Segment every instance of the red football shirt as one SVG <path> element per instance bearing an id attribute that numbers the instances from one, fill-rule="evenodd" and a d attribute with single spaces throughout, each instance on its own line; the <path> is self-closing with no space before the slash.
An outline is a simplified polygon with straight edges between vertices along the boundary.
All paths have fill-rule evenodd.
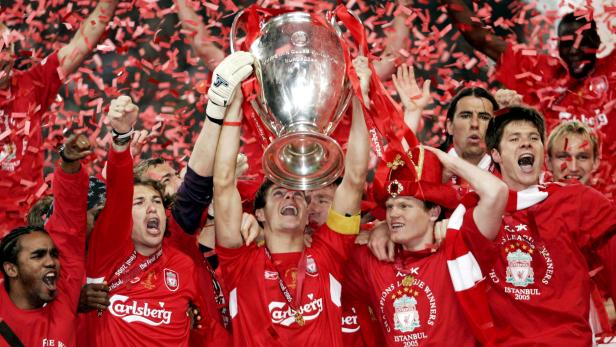
<path id="1" fill-rule="evenodd" d="M 613 63 L 616 58 L 616 52 L 612 52 L 609 56 L 597 60 L 595 68 L 588 77 L 581 81 L 572 78 L 563 62 L 558 58 L 543 54 L 535 55 L 527 55 L 528 51 L 521 47 L 514 47 L 509 45 L 501 57 L 496 72 L 496 78 L 508 88 L 515 90 L 523 96 L 525 102 L 539 109 L 545 115 L 548 130 L 552 129 L 561 120 L 568 120 L 577 119 L 597 130 L 603 139 L 602 143 L 602 163 L 595 177 L 599 178 L 596 188 L 605 193 L 610 199 L 616 191 L 616 125 L 616 70 Z"/>
<path id="2" fill-rule="evenodd" d="M 343 343 L 345 347 L 360 347 L 364 346 L 364 344 L 360 330 L 360 325 L 359 318 L 357 313 L 357 309 L 351 304 L 347 304 L 344 299 L 345 295 L 342 295 L 342 327 L 341 327 Z"/>
<path id="3" fill-rule="evenodd" d="M 0 289 L 0 318 L 4 320 L 18 337 L 24 346 L 75 346 L 76 313 L 82 283 L 85 272 L 85 240 L 88 176 L 83 168 L 79 173 L 73 174 L 65 173 L 61 168 L 56 167 L 53 180 L 54 212 L 45 226 L 60 253 L 60 276 L 57 287 L 57 297 L 42 308 L 30 310 L 23 310 L 16 307 L 11 300 L 3 285 Z M 5 342 L 1 336 L 0 341 Z"/>
<path id="4" fill-rule="evenodd" d="M 380 262 L 366 246 L 357 247 L 348 266 L 345 292 L 347 291 L 354 301 L 367 301 L 375 310 L 387 346 L 475 346 L 476 342 L 471 329 L 467 325 L 464 313 L 458 303 L 449 274 L 444 246 L 443 245 L 435 252 L 428 250 L 415 252 L 399 251 L 396 263 Z M 493 244 L 481 235 L 474 223 L 464 223 L 461 232 L 476 245 L 484 245 L 488 250 Z"/>
<path id="5" fill-rule="evenodd" d="M 289 306 L 279 286 L 277 268 L 295 299 L 297 268 L 302 252 L 272 254 L 275 265 L 267 257 L 264 248 L 253 244 L 235 249 L 230 249 L 216 246 L 225 285 L 230 291 L 229 307 L 232 320 L 234 346 L 343 346 L 341 336 L 341 310 L 340 305 L 342 264 L 347 258 L 349 248 L 355 237 L 338 234 L 324 225 L 314 234 L 312 246 L 305 249 L 306 263 L 305 278 L 298 309 L 305 320 L 305 326 L 299 326 L 294 319 L 294 312 Z"/>
<path id="6" fill-rule="evenodd" d="M 194 263 L 189 256 L 164 243 L 162 250 L 162 256 L 143 272 L 116 290 L 110 292 L 110 306 L 99 318 L 96 312 L 88 313 L 88 333 L 91 346 L 161 345 L 170 346 L 187 346 L 189 341 L 190 320 L 186 313 L 191 300 L 204 307 L 196 281 L 198 277 Z M 134 250 L 131 238 L 132 222 L 133 165 L 129 150 L 118 153 L 112 149 L 109 156 L 107 172 L 107 201 L 90 237 L 87 268 L 89 282 L 109 281 L 116 270 L 125 263 Z M 138 254 L 133 265 L 142 264 L 147 257 Z"/>
<path id="7" fill-rule="evenodd" d="M 16 226 L 24 224 L 26 215 L 29 208 L 36 200 L 35 194 L 43 183 L 43 168 L 44 154 L 41 148 L 42 141 L 41 120 L 56 96 L 61 85 L 61 81 L 57 71 L 59 64 L 57 54 L 55 53 L 25 71 L 15 71 L 10 80 L 10 86 L 8 90 L 0 90 L 0 237 Z"/>
<path id="8" fill-rule="evenodd" d="M 531 207 L 504 216 L 502 228 L 495 242 L 499 250 L 493 269 L 489 274 L 492 284 L 488 297 L 496 326 L 505 336 L 498 346 L 548 345 L 553 346 L 591 346 L 592 334 L 589 324 L 590 280 L 587 262 L 591 249 L 616 229 L 616 211 L 613 205 L 597 191 L 586 186 L 578 184 L 555 188 L 545 200 Z"/>
<path id="9" fill-rule="evenodd" d="M 169 236 L 164 241 L 175 248 L 182 251 L 192 259 L 197 269 L 197 276 L 195 279 L 202 296 L 205 307 L 200 307 L 200 314 L 202 318 L 200 322 L 203 328 L 198 330 L 194 328 L 191 332 L 191 346 L 201 346 L 204 344 L 211 344 L 222 347 L 230 344 L 231 337 L 229 331 L 223 326 L 223 318 L 221 315 L 221 309 L 228 309 L 226 304 L 228 300 L 224 297 L 224 293 L 218 278 L 212 278 L 211 267 L 198 248 L 198 242 L 195 235 L 190 235 L 184 231 L 176 221 L 171 213 L 167 213 Z"/>

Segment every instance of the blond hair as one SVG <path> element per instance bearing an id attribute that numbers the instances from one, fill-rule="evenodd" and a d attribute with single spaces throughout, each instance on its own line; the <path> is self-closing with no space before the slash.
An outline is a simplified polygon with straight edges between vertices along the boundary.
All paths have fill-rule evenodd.
<path id="1" fill-rule="evenodd" d="M 555 141 L 569 134 L 575 134 L 579 135 L 589 142 L 592 146 L 592 150 L 594 159 L 599 159 L 599 149 L 600 145 L 598 136 L 589 126 L 577 120 L 569 120 L 567 121 L 563 121 L 550 132 L 547 143 L 547 153 L 550 158 L 551 156 Z"/>

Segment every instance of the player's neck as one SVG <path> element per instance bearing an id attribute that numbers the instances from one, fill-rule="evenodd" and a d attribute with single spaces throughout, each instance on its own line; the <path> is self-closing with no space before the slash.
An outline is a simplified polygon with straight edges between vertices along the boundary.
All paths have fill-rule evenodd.
<path id="1" fill-rule="evenodd" d="M 28 295 L 28 291 L 24 288 L 17 282 L 13 281 L 11 284 L 11 291 L 8 293 L 10 298 L 14 305 L 20 309 L 25 310 L 30 310 L 37 309 L 43 307 L 44 303 L 42 300 L 38 300 L 38 298 L 32 298 Z"/>
<path id="2" fill-rule="evenodd" d="M 485 154 L 486 153 L 475 154 L 474 152 L 473 154 L 467 153 L 462 153 L 462 155 L 460 155 L 461 158 L 470 163 L 476 166 L 480 163 L 483 158 Z"/>
<path id="3" fill-rule="evenodd" d="M 429 228 L 424 234 L 414 238 L 403 244 L 401 244 L 403 250 L 415 252 L 424 250 L 428 248 L 433 247 L 435 241 L 434 238 L 434 232 L 433 228 Z"/>
<path id="4" fill-rule="evenodd" d="M 303 230 L 291 231 L 286 230 L 282 231 L 274 231 L 266 227 L 264 233 L 266 245 L 271 253 L 279 253 L 300 252 L 304 250 L 304 239 Z"/>
<path id="5" fill-rule="evenodd" d="M 505 175 L 502 176 L 503 181 L 507 184 L 508 188 L 513 191 L 518 192 L 525 190 L 539 184 L 539 180 L 538 177 L 535 183 L 529 184 L 517 181 L 514 179 Z"/>
<path id="6" fill-rule="evenodd" d="M 151 247 L 146 245 L 134 243 L 135 250 L 136 252 L 141 255 L 147 257 L 152 255 L 159 250 L 162 246 L 162 244 L 155 247 Z"/>

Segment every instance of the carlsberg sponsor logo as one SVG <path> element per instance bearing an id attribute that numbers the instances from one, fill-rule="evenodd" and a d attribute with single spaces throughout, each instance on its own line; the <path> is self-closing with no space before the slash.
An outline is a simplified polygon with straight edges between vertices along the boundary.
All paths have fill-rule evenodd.
<path id="1" fill-rule="evenodd" d="M 148 303 L 138 304 L 138 302 L 134 300 L 129 302 L 129 297 L 115 294 L 111 297 L 110 301 L 109 310 L 112 315 L 119 317 L 123 320 L 128 323 L 138 322 L 153 326 L 159 326 L 163 324 L 169 324 L 171 319 L 172 312 L 164 309 L 164 302 L 159 302 L 159 307 L 150 307 Z"/>
<path id="2" fill-rule="evenodd" d="M 269 303 L 269 310 L 272 318 L 272 322 L 278 324 L 285 326 L 289 326 L 294 323 L 296 323 L 295 318 L 295 310 L 291 309 L 286 302 L 274 302 Z M 303 317 L 304 321 L 308 321 L 316 319 L 323 310 L 323 302 L 322 298 L 318 298 L 298 308 L 299 312 Z"/>

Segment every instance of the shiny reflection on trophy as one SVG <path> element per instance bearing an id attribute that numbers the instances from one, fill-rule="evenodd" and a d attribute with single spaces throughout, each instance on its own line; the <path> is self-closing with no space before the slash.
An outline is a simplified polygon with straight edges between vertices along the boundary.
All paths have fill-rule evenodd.
<path id="1" fill-rule="evenodd" d="M 256 57 L 255 74 L 260 87 L 260 93 L 253 102 L 252 106 L 262 121 L 276 137 L 266 149 L 262 161 L 265 174 L 275 183 L 290 189 L 305 190 L 322 188 L 332 183 L 342 174 L 344 167 L 344 155 L 338 143 L 328 135 L 332 133 L 348 106 L 352 91 L 346 72 L 347 68 L 343 48 L 339 40 L 341 33 L 334 20 L 329 22 L 315 18 L 308 13 L 292 12 L 273 17 L 261 27 L 261 31 L 250 47 L 250 52 Z M 232 51 L 235 44 L 237 25 L 241 13 L 236 16 L 230 35 Z"/>

